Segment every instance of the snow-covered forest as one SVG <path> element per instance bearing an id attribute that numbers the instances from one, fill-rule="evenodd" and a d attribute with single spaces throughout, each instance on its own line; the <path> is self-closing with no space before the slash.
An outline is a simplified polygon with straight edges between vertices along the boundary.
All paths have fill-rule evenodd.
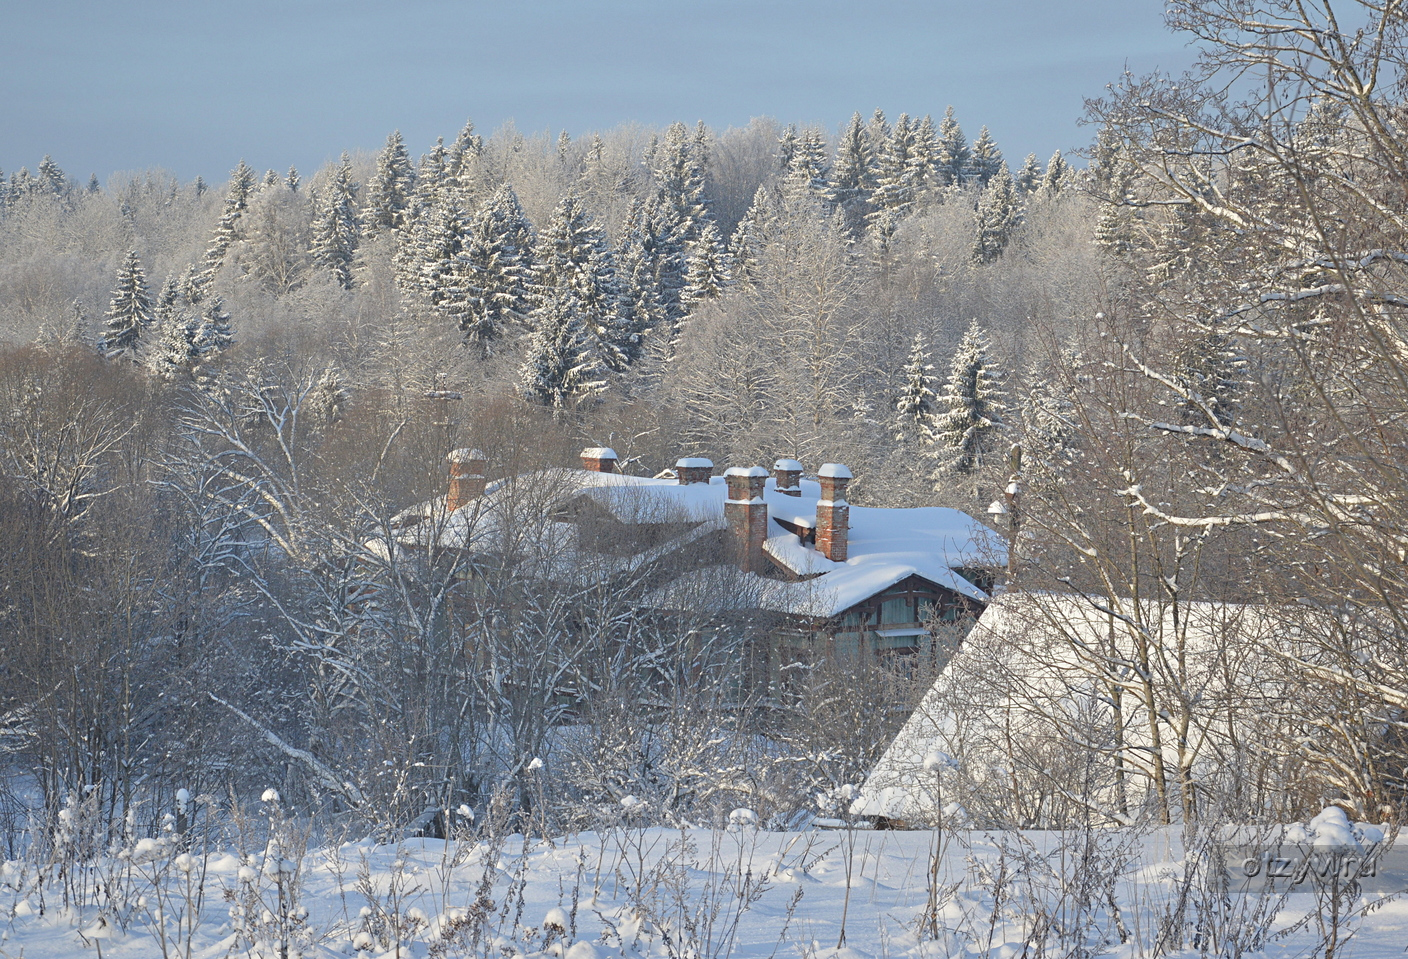
<path id="1" fill-rule="evenodd" d="M 827 943 L 774 888 L 816 869 L 845 884 L 827 909 L 857 909 L 906 955 L 984 954 L 1023 941 L 1066 954 L 1239 953 L 1267 948 L 1284 904 L 1230 917 L 1186 854 L 1217 825 L 1297 822 L 1396 823 L 1408 806 L 1408 434 L 1408 227 L 1402 216 L 1408 173 L 1408 17 L 1399 3 L 1306 4 L 1184 0 L 1167 17 L 1201 52 L 1190 77 L 1124 77 L 1087 105 L 1091 145 L 1078 153 L 1006 158 L 979 118 L 874 110 L 822 130 L 761 118 L 742 128 L 629 126 L 576 137 L 464 128 L 431 145 L 402 141 L 310 171 L 234 168 L 227 183 L 183 182 L 160 170 L 85 179 L 54 158 L 0 177 L 0 854 L 0 922 L 63 902 L 92 942 L 160 926 L 162 951 L 340 948 L 446 955 L 573 953 L 579 896 L 596 904 L 600 943 L 662 955 L 813 953 Z M 847 657 L 816 642 L 772 685 L 752 681 L 759 652 L 790 626 L 759 603 L 760 576 L 718 565 L 665 582 L 563 550 L 562 476 L 585 446 L 614 453 L 623 472 L 649 478 L 691 456 L 725 467 L 848 464 L 857 506 L 959 508 L 1009 539 L 1010 563 L 994 566 L 1002 621 L 929 622 L 932 657 Z M 472 450 L 500 499 L 491 560 L 436 539 L 413 553 L 394 548 L 412 510 L 447 494 L 447 454 Z M 942 800 L 911 805 L 901 824 L 932 830 L 871 854 L 863 785 L 882 757 L 900 784 L 942 778 Z M 945 889 L 938 864 L 955 841 L 1061 872 L 1023 901 L 1004 872 Z M 483 867 L 459 912 L 403 911 L 407 871 L 446 878 L 472 861 Z M 1128 861 L 1149 842 L 1173 856 L 1187 883 L 1121 899 Z M 195 863 L 229 879 L 230 927 L 196 937 Z M 339 841 L 395 842 L 413 832 L 451 842 L 412 866 Z M 297 892 L 316 874 L 344 914 L 317 940 Z M 851 902 L 869 860 L 905 898 Z M 1287 939 L 1331 957 L 1351 925 L 1324 929 Z M 531 938 L 497 909 L 559 909 Z M 355 886 L 374 911 L 351 921 L 345 899 Z M 768 925 L 739 919 L 768 893 Z M 1016 830 L 1060 830 L 1055 849 Z"/>

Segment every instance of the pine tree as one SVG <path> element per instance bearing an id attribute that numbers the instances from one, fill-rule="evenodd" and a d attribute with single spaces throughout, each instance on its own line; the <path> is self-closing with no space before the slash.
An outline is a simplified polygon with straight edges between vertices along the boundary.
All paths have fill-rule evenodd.
<path id="1" fill-rule="evenodd" d="M 128 352 L 135 360 L 142 335 L 152 323 L 155 317 L 153 306 L 146 284 L 146 275 L 135 250 L 129 250 L 123 263 L 118 271 L 105 326 L 106 331 L 99 344 L 99 350 L 105 357 L 113 358 Z"/>
<path id="2" fill-rule="evenodd" d="M 964 335 L 953 358 L 950 375 L 938 397 L 939 413 L 934 417 L 935 458 L 939 460 L 938 476 L 969 473 L 981 466 L 992 449 L 996 434 L 1003 425 L 1004 413 L 1003 373 L 989 358 L 990 344 L 975 319 Z"/>
<path id="3" fill-rule="evenodd" d="M 316 265 L 331 272 L 343 289 L 350 289 L 352 285 L 352 267 L 358 243 L 359 222 L 356 210 L 356 187 L 353 182 L 350 158 L 344 153 L 341 165 L 329 183 L 322 189 L 312 227 L 311 257 Z"/>
<path id="4" fill-rule="evenodd" d="M 895 425 L 894 434 L 896 442 L 915 450 L 932 443 L 934 414 L 938 407 L 938 397 L 934 388 L 937 382 L 926 339 L 921 331 L 915 336 L 908 362 L 903 369 L 904 384 L 895 404 Z"/>
<path id="5" fill-rule="evenodd" d="M 414 190 L 414 172 L 400 132 L 396 130 L 388 136 L 385 147 L 378 156 L 376 170 L 368 187 L 367 202 L 367 226 L 372 235 L 403 228 Z"/>
<path id="6" fill-rule="evenodd" d="M 975 182 L 985 188 L 988 184 L 1005 166 L 1001 152 L 986 126 L 982 126 L 979 136 L 972 145 L 967 166 L 968 181 Z"/>
<path id="7" fill-rule="evenodd" d="M 1014 185 L 1017 192 L 1022 196 L 1028 196 L 1037 190 L 1041 182 L 1042 174 L 1039 162 L 1035 153 L 1029 153 L 1025 159 L 1024 163 L 1015 177 Z"/>
<path id="8" fill-rule="evenodd" d="M 606 384 L 604 372 L 594 348 L 593 340 L 575 298 L 569 294 L 554 293 L 545 297 L 533 313 L 534 332 L 529 339 L 525 360 L 520 370 L 520 385 L 525 397 L 556 409 L 562 409 L 574 401 L 602 391 Z"/>
<path id="9" fill-rule="evenodd" d="M 939 124 L 938 135 L 940 150 L 937 161 L 937 172 L 941 186 L 962 186 L 969 161 L 970 153 L 965 136 L 954 116 L 953 106 L 949 106 Z"/>
<path id="10" fill-rule="evenodd" d="M 1013 179 L 1004 165 L 998 174 L 994 176 L 981 195 L 974 215 L 975 233 L 973 260 L 978 263 L 987 264 L 996 261 L 1006 248 L 1022 219 L 1022 211 L 1015 194 Z"/>

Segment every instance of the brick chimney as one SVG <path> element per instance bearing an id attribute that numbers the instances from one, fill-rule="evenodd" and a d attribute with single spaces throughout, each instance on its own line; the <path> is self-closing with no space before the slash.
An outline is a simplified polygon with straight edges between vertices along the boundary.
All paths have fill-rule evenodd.
<path id="1" fill-rule="evenodd" d="M 689 457 L 678 460 L 675 465 L 680 486 L 696 483 L 709 483 L 713 473 L 713 462 L 706 458 Z"/>
<path id="2" fill-rule="evenodd" d="M 761 467 L 731 467 L 724 473 L 729 492 L 725 504 L 725 513 L 735 558 L 740 568 L 747 572 L 762 572 L 765 566 L 763 547 L 767 532 L 768 510 L 763 494 L 768 472 Z"/>
<path id="3" fill-rule="evenodd" d="M 849 505 L 845 498 L 846 490 L 852 474 L 846 466 L 839 464 L 824 464 L 817 474 L 821 487 L 821 497 L 817 504 L 816 527 L 816 548 L 827 558 L 836 562 L 845 562 L 848 554 L 848 527 Z"/>
<path id="4" fill-rule="evenodd" d="M 609 473 L 617 472 L 618 457 L 614 449 L 599 447 L 583 449 L 580 455 L 583 470 L 592 472 Z"/>
<path id="5" fill-rule="evenodd" d="M 797 497 L 801 496 L 800 481 L 803 470 L 802 464 L 794 459 L 778 459 L 773 466 L 776 490 L 786 495 Z"/>
<path id="6" fill-rule="evenodd" d="M 446 502 L 446 512 L 453 512 L 484 493 L 487 483 L 484 471 L 487 461 L 486 454 L 476 449 L 462 448 L 452 451 L 447 458 L 449 465 L 449 484 Z"/>

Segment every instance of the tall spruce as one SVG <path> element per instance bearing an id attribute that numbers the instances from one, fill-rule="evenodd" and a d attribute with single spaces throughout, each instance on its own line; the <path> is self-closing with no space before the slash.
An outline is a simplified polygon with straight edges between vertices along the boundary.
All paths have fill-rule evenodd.
<path id="1" fill-rule="evenodd" d="M 982 126 L 978 137 L 971 146 L 967 166 L 967 179 L 985 188 L 988 184 L 1005 166 L 1001 152 L 986 126 Z"/>
<path id="2" fill-rule="evenodd" d="M 188 294 L 188 298 L 192 304 L 199 302 L 224 263 L 227 254 L 232 245 L 244 237 L 242 218 L 246 212 L 255 183 L 255 172 L 241 159 L 232 174 L 219 219 L 210 244 L 205 253 L 203 268 L 193 275 Z"/>
<path id="3" fill-rule="evenodd" d="M 1013 178 L 1004 165 L 991 180 L 980 196 L 974 215 L 975 235 L 972 257 L 976 263 L 989 264 L 996 261 L 1006 249 L 1022 220 L 1022 209 L 1016 194 Z"/>
<path id="4" fill-rule="evenodd" d="M 503 184 L 483 205 L 470 222 L 463 248 L 455 257 L 447 277 L 450 301 L 464 304 L 464 311 L 458 314 L 458 323 L 467 340 L 485 352 L 513 326 L 531 325 L 537 285 L 534 275 L 534 233 L 511 186 Z"/>
<path id="5" fill-rule="evenodd" d="M 948 106 L 938 128 L 938 141 L 940 150 L 937 159 L 937 176 L 942 186 L 962 186 L 969 163 L 970 151 L 964 134 L 954 115 L 953 106 Z"/>
<path id="6" fill-rule="evenodd" d="M 415 178 L 408 152 L 404 144 L 400 131 L 396 130 L 388 136 L 385 147 L 378 156 L 375 172 L 368 186 L 367 199 L 366 225 L 372 235 L 403 229 L 412 202 Z"/>
<path id="7" fill-rule="evenodd" d="M 544 297 L 533 312 L 532 320 L 535 330 L 529 338 L 524 361 L 519 372 L 521 390 L 526 397 L 555 409 L 562 409 L 583 398 L 602 391 L 606 384 L 606 376 L 585 318 L 575 297 L 569 293 L 556 291 Z"/>
<path id="8" fill-rule="evenodd" d="M 146 275 L 136 251 L 129 250 L 118 270 L 109 308 L 106 314 L 105 332 L 99 343 L 99 350 L 106 358 L 116 358 L 126 354 L 135 360 L 138 353 L 142 336 L 152 324 L 156 315 L 146 283 Z"/>
<path id="9" fill-rule="evenodd" d="M 356 206 L 356 186 L 353 181 L 350 158 L 344 153 L 340 166 L 320 192 L 312 230 L 311 257 L 316 265 L 329 271 L 344 289 L 350 289 L 353 284 L 352 268 L 358 245 L 360 224 Z"/>
<path id="10" fill-rule="evenodd" d="M 570 193 L 560 201 L 548 225 L 538 237 L 534 273 L 537 298 L 567 295 L 574 297 L 603 361 L 614 370 L 622 370 L 637 358 L 633 340 L 639 339 L 631 328 L 628 304 L 622 292 L 615 260 L 605 234 L 592 220 L 579 198 Z"/>
<path id="11" fill-rule="evenodd" d="M 935 367 L 931 360 L 926 336 L 921 332 L 916 334 L 907 363 L 902 372 L 904 383 L 895 402 L 894 435 L 896 442 L 912 450 L 924 449 L 933 441 L 934 417 L 938 407 L 938 395 L 935 388 L 938 384 L 938 377 L 933 374 Z"/>
<path id="12" fill-rule="evenodd" d="M 938 475 L 967 474 L 980 467 L 995 448 L 996 435 L 1003 425 L 1005 414 L 1004 373 L 990 358 L 990 343 L 975 319 L 962 338 L 953 358 L 950 374 L 938 397 L 939 413 L 935 416 L 933 430 L 936 446 L 932 454 L 938 462 Z"/>
<path id="13" fill-rule="evenodd" d="M 856 111 L 841 135 L 831 173 L 831 185 L 835 201 L 844 214 L 848 227 L 854 232 L 864 220 L 865 206 L 874 187 L 874 160 L 861 115 Z"/>

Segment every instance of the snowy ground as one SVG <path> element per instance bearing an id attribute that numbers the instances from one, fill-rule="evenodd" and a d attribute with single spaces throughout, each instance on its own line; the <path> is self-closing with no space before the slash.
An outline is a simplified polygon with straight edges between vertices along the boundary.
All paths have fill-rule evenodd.
<path id="1" fill-rule="evenodd" d="M 146 839 L 90 870 L 52 869 L 41 884 L 32 865 L 8 863 L 0 871 L 0 956 L 33 959 L 86 955 L 108 957 L 281 955 L 370 957 L 553 956 L 575 959 L 614 956 L 985 956 L 1001 959 L 1042 955 L 1324 955 L 1325 938 L 1353 936 L 1335 955 L 1379 957 L 1400 956 L 1408 939 L 1408 899 L 1389 899 L 1364 916 L 1327 929 L 1333 909 L 1326 896 L 1306 892 L 1285 898 L 1208 892 L 1187 877 L 1179 831 L 994 834 L 817 830 L 781 833 L 758 830 L 744 817 L 727 830 L 623 827 L 548 841 L 509 837 L 498 842 L 413 840 L 394 846 L 354 843 L 296 854 L 297 836 L 285 831 L 282 846 L 241 858 L 231 852 L 190 857 L 172 842 Z M 1364 910 L 1363 897 L 1340 911 Z"/>

